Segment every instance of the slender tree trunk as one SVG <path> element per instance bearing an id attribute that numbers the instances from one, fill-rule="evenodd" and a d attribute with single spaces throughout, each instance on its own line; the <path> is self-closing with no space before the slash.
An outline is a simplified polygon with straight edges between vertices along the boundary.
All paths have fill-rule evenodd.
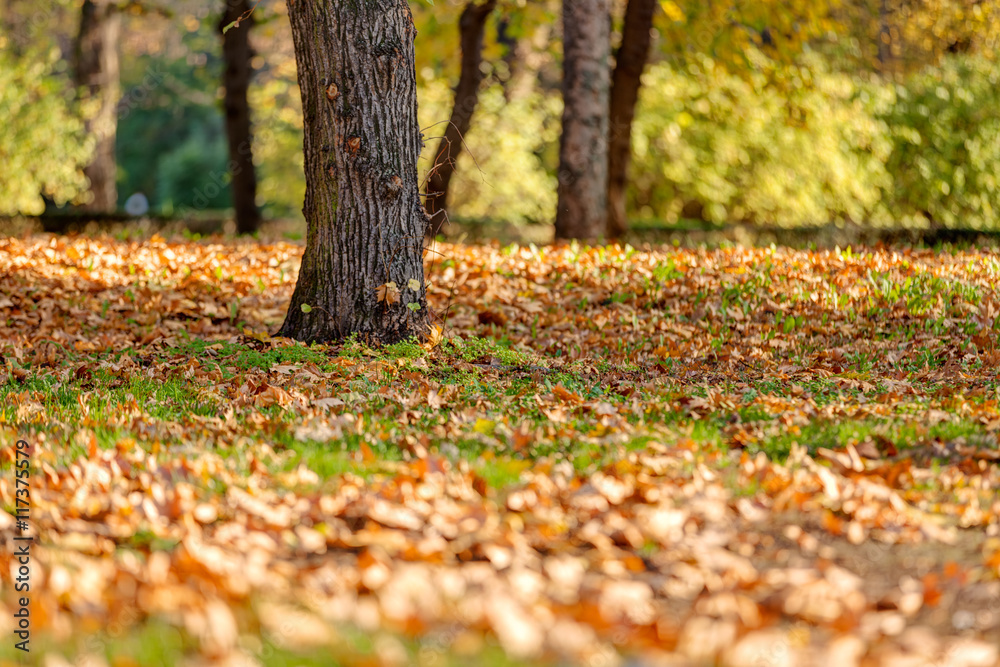
<path id="1" fill-rule="evenodd" d="M 423 241 L 427 218 L 418 196 L 417 161 L 422 144 L 418 123 L 414 50 L 415 30 L 406 0 L 287 0 L 303 107 L 306 190 L 304 213 L 307 224 L 307 242 L 291 304 L 279 335 L 306 341 L 332 341 L 354 333 L 374 342 L 394 342 L 425 331 L 427 311 L 422 259 Z"/>
<path id="2" fill-rule="evenodd" d="M 610 17 L 608 0 L 563 0 L 564 64 L 562 131 L 560 145 L 560 165 L 558 175 L 558 197 L 555 227 L 556 238 L 596 239 L 603 236 L 606 224 L 608 162 L 609 87 Z"/>
<path id="3" fill-rule="evenodd" d="M 496 6 L 496 0 L 487 0 L 481 4 L 476 4 L 475 0 L 470 0 L 462 12 L 459 23 L 460 31 L 461 65 L 460 78 L 455 90 L 454 104 L 450 119 L 438 148 L 428 181 L 425 205 L 430 219 L 428 234 L 433 237 L 445 221 L 449 186 L 457 159 L 462 150 L 464 136 L 469 130 L 479 96 L 479 87 L 484 76 L 481 70 L 484 29 L 487 18 Z"/>
<path id="4" fill-rule="evenodd" d="M 505 100 L 509 102 L 512 98 L 512 84 L 519 71 L 519 40 L 511 34 L 510 25 L 510 17 L 505 15 L 498 20 L 496 28 L 496 41 L 504 49 L 501 60 L 506 70 L 502 76 L 493 75 L 502 83 Z"/>
<path id="5" fill-rule="evenodd" d="M 616 64 L 612 77 L 610 107 L 610 130 L 608 142 L 608 184 L 607 235 L 612 238 L 619 238 L 627 229 L 626 204 L 627 177 L 631 158 L 631 131 L 641 83 L 641 75 L 648 59 L 653 15 L 657 2 L 653 0 L 629 0 L 625 15 L 621 44 L 616 54 Z"/>
<path id="6" fill-rule="evenodd" d="M 884 77 L 893 76 L 895 72 L 895 65 L 892 48 L 891 13 L 888 4 L 888 0 L 880 0 L 879 5 L 879 22 L 878 55 L 879 71 Z"/>
<path id="7" fill-rule="evenodd" d="M 224 102 L 229 155 L 229 168 L 237 231 L 241 234 L 251 234 L 259 228 L 261 216 L 256 203 L 257 182 L 252 155 L 252 138 L 250 112 L 247 94 L 252 73 L 251 60 L 253 56 L 249 40 L 249 32 L 253 23 L 250 0 L 225 0 L 225 9 L 220 24 L 220 30 L 240 19 L 240 26 L 234 26 L 223 34 L 223 54 L 225 65 L 223 79 L 225 94 Z"/>
<path id="8" fill-rule="evenodd" d="M 93 162 L 83 170 L 89 180 L 92 198 L 86 208 L 95 211 L 114 211 L 117 207 L 116 173 L 117 169 L 115 153 L 117 122 L 117 106 L 120 96 L 120 74 L 118 48 L 121 26 L 121 17 L 116 5 L 106 0 L 83 0 L 80 27 L 75 46 L 75 80 L 98 105 L 96 114 L 88 121 L 87 130 L 97 138 Z"/>
<path id="9" fill-rule="evenodd" d="M 18 5 L 18 0 L 4 0 L 3 14 L 0 18 L 0 28 L 4 31 L 7 42 L 6 47 L 15 57 L 20 57 L 29 46 L 31 35 L 29 22 Z"/>

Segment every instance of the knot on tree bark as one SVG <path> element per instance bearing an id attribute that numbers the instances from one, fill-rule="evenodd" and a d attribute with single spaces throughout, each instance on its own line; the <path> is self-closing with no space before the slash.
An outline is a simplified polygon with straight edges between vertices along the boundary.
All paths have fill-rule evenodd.
<path id="1" fill-rule="evenodd" d="M 402 180 L 399 175 L 394 174 L 387 180 L 386 189 L 390 196 L 397 197 L 402 189 Z"/>

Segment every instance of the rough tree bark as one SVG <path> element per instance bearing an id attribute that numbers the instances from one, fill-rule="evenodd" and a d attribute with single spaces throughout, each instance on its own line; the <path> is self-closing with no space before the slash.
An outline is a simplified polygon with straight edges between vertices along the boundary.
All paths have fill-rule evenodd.
<path id="1" fill-rule="evenodd" d="M 609 101 L 610 12 L 608 0 L 563 0 L 563 18 L 564 72 L 563 91 L 564 105 L 560 146 L 555 233 L 557 239 L 577 238 L 596 239 L 603 236 L 606 225 L 607 179 L 608 171 L 607 148 Z"/>
<path id="2" fill-rule="evenodd" d="M 631 159 L 631 132 L 641 81 L 641 75 L 647 63 L 651 40 L 652 21 L 657 0 L 629 0 L 625 15 L 621 44 L 616 53 L 616 63 L 612 78 L 610 98 L 608 152 L 607 229 L 608 237 L 619 238 L 627 229 L 626 202 L 627 175 Z"/>
<path id="3" fill-rule="evenodd" d="M 461 66 L 459 82 L 456 87 L 453 108 L 450 119 L 439 145 L 428 180 L 425 204 L 430 220 L 428 235 L 433 236 L 439 230 L 445 219 L 449 186 L 457 159 L 462 150 L 464 135 L 468 132 L 479 97 L 479 87 L 484 77 L 481 70 L 484 29 L 487 18 L 496 6 L 496 0 L 487 0 L 481 4 L 470 0 L 462 12 L 459 23 L 460 32 Z"/>
<path id="4" fill-rule="evenodd" d="M 354 333 L 372 342 L 395 342 L 426 331 L 426 293 L 423 278 L 422 250 L 427 218 L 418 196 L 417 163 L 422 141 L 418 125 L 414 52 L 415 29 L 406 0 L 287 0 L 303 107 L 306 190 L 304 213 L 307 224 L 307 242 L 297 282 L 286 318 L 278 334 L 306 341 L 332 341 Z"/>
<path id="5" fill-rule="evenodd" d="M 229 154 L 229 168 L 237 231 L 241 234 L 253 233 L 259 228 L 261 217 L 256 202 L 257 183 L 252 154 L 252 137 L 250 112 L 247 95 L 252 71 L 251 63 L 252 55 L 249 39 L 249 32 L 253 22 L 250 0 L 225 0 L 225 8 L 220 24 L 220 30 L 240 19 L 240 23 L 222 34 L 224 66 L 223 82 L 225 92 L 224 103 Z"/>
<path id="6" fill-rule="evenodd" d="M 86 206 L 88 210 L 109 212 L 117 209 L 116 164 L 115 150 L 117 123 L 117 106 L 120 96 L 120 73 L 118 47 L 121 28 L 121 17 L 116 4 L 105 0 L 83 0 L 80 26 L 74 47 L 76 84 L 85 90 L 86 94 L 97 103 L 97 113 L 87 122 L 87 130 L 97 138 L 93 162 L 83 170 L 89 180 L 92 199 Z"/>

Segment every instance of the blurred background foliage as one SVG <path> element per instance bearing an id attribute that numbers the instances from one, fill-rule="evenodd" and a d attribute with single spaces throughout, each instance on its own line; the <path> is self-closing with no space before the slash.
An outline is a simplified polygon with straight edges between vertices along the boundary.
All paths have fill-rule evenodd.
<path id="1" fill-rule="evenodd" d="M 634 161 L 630 172 L 629 215 L 632 222 L 673 223 L 686 219 L 788 226 L 850 221 L 876 226 L 1000 229 L 1000 211 L 995 201 L 1000 163 L 1000 95 L 996 60 L 1000 18 L 996 3 L 958 0 L 756 0 L 738 3 L 661 0 L 655 19 L 654 55 L 644 77 L 633 135 Z M 117 144 L 119 204 L 136 191 L 146 194 L 154 212 L 174 217 L 229 208 L 226 142 L 221 112 L 220 3 L 160 0 L 162 8 L 127 12 L 122 46 L 122 87 Z M 502 0 L 486 28 L 482 95 L 449 196 L 452 219 L 529 224 L 550 224 L 554 216 L 561 102 L 559 3 L 555 0 Z M 87 185 L 80 172 L 91 151 L 80 120 L 84 113 L 66 71 L 79 2 L 60 0 L 41 10 L 27 0 L 6 0 L 0 44 L 0 110 L 7 126 L 0 136 L 0 212 L 33 214 L 71 202 Z M 253 75 L 250 98 L 255 130 L 254 153 L 260 180 L 258 199 L 267 218 L 298 219 L 304 192 L 301 147 L 301 113 L 285 3 L 266 0 L 255 9 Z M 417 28 L 418 100 L 426 147 L 421 161 L 424 177 L 450 111 L 458 69 L 458 18 L 464 2 L 440 0 L 435 3 L 411 3 Z M 619 30 L 624 1 L 613 2 Z"/>
<path id="2" fill-rule="evenodd" d="M 646 76 L 635 132 L 630 208 L 641 218 L 657 218 L 675 222 L 682 217 L 718 222 L 733 220 L 770 223 L 783 226 L 851 219 L 882 223 L 888 220 L 884 195 L 892 189 L 892 179 L 885 166 L 893 147 L 879 111 L 888 105 L 892 87 L 857 83 L 845 74 L 830 72 L 821 59 L 810 53 L 792 67 L 775 67 L 761 55 L 760 68 L 748 76 L 735 75 L 705 56 L 682 69 L 663 63 L 654 65 Z"/>
<path id="3" fill-rule="evenodd" d="M 938 68 L 920 72 L 908 78 L 905 86 L 896 86 L 893 101 L 885 110 L 883 118 L 892 139 L 893 148 L 885 168 L 893 176 L 891 199 L 906 214 L 936 221 L 943 226 L 953 228 L 994 229 L 998 228 L 998 180 L 1000 172 L 1000 75 L 995 62 L 980 57 L 963 55 L 946 58 Z"/>
<path id="4" fill-rule="evenodd" d="M 556 202 L 556 173 L 562 101 L 558 95 L 547 95 L 535 89 L 507 101 L 501 85 L 495 83 L 482 91 L 472 131 L 465 137 L 466 149 L 459 157 L 450 196 L 453 219 L 491 220 L 518 223 L 546 223 L 554 219 Z M 447 82 L 428 71 L 422 79 L 418 112 L 425 136 L 425 147 L 421 157 L 421 174 L 425 177 L 444 126 L 442 119 L 447 120 L 453 96 Z"/>
<path id="5" fill-rule="evenodd" d="M 45 209 L 45 198 L 58 204 L 67 203 L 88 186 L 80 167 L 89 159 L 93 147 L 91 139 L 86 136 L 81 116 L 85 111 L 74 105 L 71 92 L 66 89 L 63 67 L 58 51 L 44 46 L 19 54 L 8 46 L 9 42 L 0 34 L 0 118 L 4 119 L 0 142 L 0 214 L 41 214 Z"/>

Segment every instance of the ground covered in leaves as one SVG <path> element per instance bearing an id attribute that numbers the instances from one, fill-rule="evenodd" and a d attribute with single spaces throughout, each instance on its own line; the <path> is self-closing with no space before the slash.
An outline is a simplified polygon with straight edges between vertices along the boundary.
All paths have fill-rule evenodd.
<path id="1" fill-rule="evenodd" d="M 985 252 L 906 250 L 823 251 L 439 246 L 427 254 L 428 290 L 436 325 L 430 338 L 373 350 L 358 341 L 315 347 L 273 337 L 290 297 L 302 248 L 278 243 L 32 237 L 0 240 L 0 486 L 3 580 L 0 584 L 0 659 L 55 665 L 249 664 L 932 665 L 992 667 L 1000 663 L 1000 396 L 997 377 L 1000 255 Z M 15 571 L 15 443 L 21 438 L 30 447 L 31 654 L 14 651 Z"/>

